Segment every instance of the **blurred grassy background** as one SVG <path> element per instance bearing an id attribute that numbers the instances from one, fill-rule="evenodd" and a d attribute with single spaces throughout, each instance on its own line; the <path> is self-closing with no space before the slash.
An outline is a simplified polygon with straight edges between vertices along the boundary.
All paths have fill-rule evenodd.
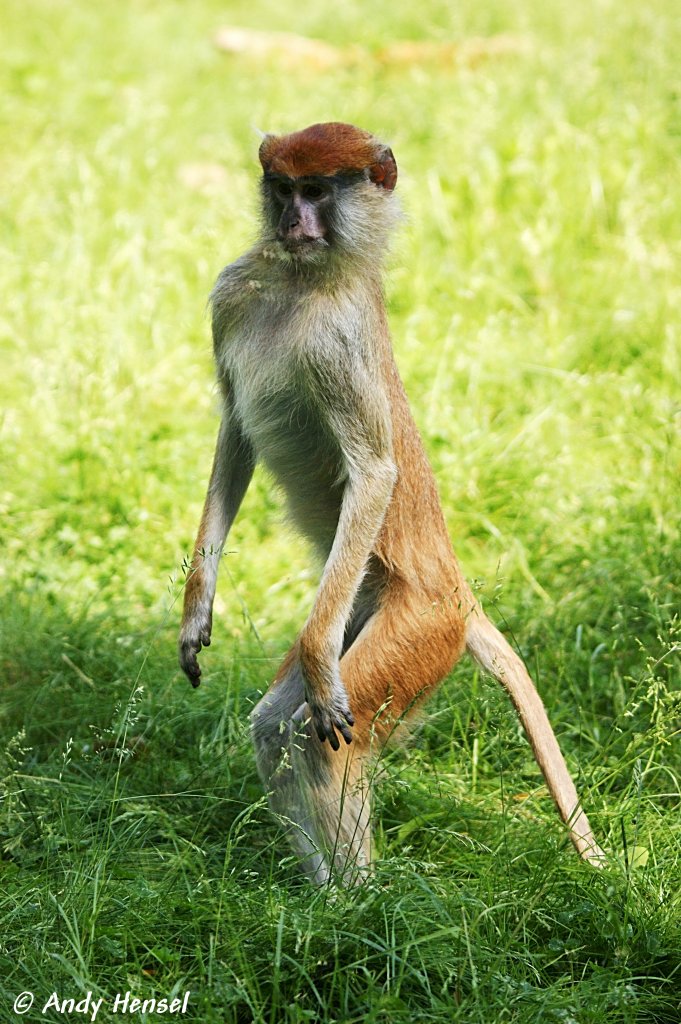
<path id="1" fill-rule="evenodd" d="M 679 1020 L 679 607 L 681 204 L 681 20 L 673 0 L 515 3 L 389 5 L 183 2 L 9 2 L 4 3 L 0 71 L 0 355 L 0 612 L 2 853 L 6 1005 L 29 983 L 96 990 L 193 988 L 196 1020 L 674 1021 Z M 213 647 L 203 656 L 205 686 L 193 695 L 174 664 L 181 568 L 198 522 L 218 421 L 205 302 L 216 273 L 249 243 L 257 229 L 257 130 L 284 131 L 328 119 L 354 121 L 389 141 L 397 157 L 405 218 L 388 265 L 387 292 L 397 358 L 437 476 L 452 537 L 464 566 L 529 661 L 614 865 L 596 877 L 573 861 L 506 699 L 465 664 L 442 690 L 412 747 L 387 758 L 376 823 L 382 863 L 376 885 L 328 904 L 297 884 L 274 826 L 263 813 L 246 730 L 246 713 L 305 617 L 317 582 L 303 545 L 281 527 L 280 507 L 266 477 L 258 473 L 229 541 L 220 584 Z M 274 52 L 263 58 L 221 52 L 213 41 L 222 25 L 301 33 L 338 47 L 338 60 L 327 67 Z M 397 60 L 395 43 L 429 43 Z M 133 756 L 124 745 L 131 736 L 145 738 Z"/>

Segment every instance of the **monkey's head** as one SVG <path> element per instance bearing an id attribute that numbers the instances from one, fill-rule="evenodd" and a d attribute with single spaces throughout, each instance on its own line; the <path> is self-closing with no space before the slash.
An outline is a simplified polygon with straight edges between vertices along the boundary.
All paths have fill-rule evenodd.
<path id="1" fill-rule="evenodd" d="M 266 135 L 260 147 L 259 156 L 263 168 L 262 191 L 266 235 L 269 243 L 274 242 L 279 258 L 297 268 L 304 266 L 330 266 L 351 259 L 378 262 L 399 210 L 392 194 L 397 180 L 397 166 L 391 150 L 367 132 L 348 124 L 332 122 L 317 124 L 285 136 Z"/>

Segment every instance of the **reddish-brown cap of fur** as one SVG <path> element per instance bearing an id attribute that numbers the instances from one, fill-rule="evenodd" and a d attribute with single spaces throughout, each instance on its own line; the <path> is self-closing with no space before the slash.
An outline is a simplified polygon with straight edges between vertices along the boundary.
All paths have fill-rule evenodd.
<path id="1" fill-rule="evenodd" d="M 345 172 L 360 172 L 368 169 L 372 181 L 388 190 L 394 189 L 397 178 L 397 168 L 391 150 L 369 133 L 350 124 L 332 122 L 313 125 L 300 131 L 280 137 L 267 135 L 260 146 L 259 155 L 265 173 L 280 174 L 288 177 L 327 176 Z"/>

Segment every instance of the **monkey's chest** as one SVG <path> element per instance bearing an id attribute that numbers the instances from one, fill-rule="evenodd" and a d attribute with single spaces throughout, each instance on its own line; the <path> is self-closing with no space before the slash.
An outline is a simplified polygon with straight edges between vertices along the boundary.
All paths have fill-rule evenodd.
<path id="1" fill-rule="evenodd" d="M 238 334 L 224 343 L 218 358 L 230 381 L 230 393 L 234 411 L 259 460 L 263 462 L 285 492 L 290 513 L 297 526 L 319 546 L 330 547 L 335 533 L 346 477 L 346 468 L 339 443 L 330 429 L 318 383 L 320 377 L 328 379 L 331 364 L 336 357 L 341 332 L 328 326 L 338 318 L 318 314 L 313 318 L 302 303 L 293 309 L 275 310 L 265 307 L 253 311 L 254 321 L 243 324 Z"/>
<path id="2" fill-rule="evenodd" d="M 337 477 L 341 472 L 340 450 L 326 427 L 320 410 L 294 390 L 284 389 L 275 392 L 235 395 L 235 407 L 243 428 L 258 456 L 274 474 L 287 491 L 293 486 L 293 478 L 306 478 L 319 475 Z"/>
<path id="3" fill-rule="evenodd" d="M 314 378 L 325 371 L 322 361 L 333 346 L 329 341 L 323 318 L 306 318 L 305 307 L 278 310 L 265 306 L 252 312 L 254 323 L 246 322 L 237 336 L 225 340 L 218 359 L 227 374 L 234 411 L 257 454 L 289 494 L 299 486 L 310 487 L 318 477 L 325 485 L 342 475 L 342 461 L 339 447 L 326 424 Z"/>
<path id="4" fill-rule="evenodd" d="M 255 392 L 251 389 L 239 389 L 238 384 L 234 390 L 235 410 L 259 460 L 263 462 L 285 493 L 289 514 L 296 526 L 324 552 L 328 552 L 335 534 L 345 482 L 344 466 L 340 450 L 325 424 L 320 410 L 314 402 L 307 401 L 298 388 L 285 386 L 275 391 L 266 389 Z"/>

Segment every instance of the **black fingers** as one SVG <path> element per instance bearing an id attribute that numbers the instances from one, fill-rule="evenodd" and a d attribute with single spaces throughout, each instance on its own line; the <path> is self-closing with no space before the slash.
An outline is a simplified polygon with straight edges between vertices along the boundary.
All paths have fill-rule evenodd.
<path id="1" fill-rule="evenodd" d="M 338 710 L 330 711 L 320 707 L 312 707 L 313 724 L 318 737 L 321 742 L 328 741 L 334 751 L 340 750 L 340 743 L 336 731 L 340 732 L 346 744 L 350 745 L 352 741 L 352 734 L 350 726 L 354 726 L 354 718 L 349 710 Z"/>
<path id="2" fill-rule="evenodd" d="M 352 733 L 349 727 L 343 724 L 339 724 L 338 728 L 345 741 L 347 745 L 350 745 L 352 741 Z"/>
<path id="3" fill-rule="evenodd" d="M 197 688 L 200 684 L 201 674 L 201 669 L 198 662 L 197 655 L 201 649 L 202 643 L 195 641 L 184 641 L 180 643 L 179 654 L 179 658 L 180 666 L 187 676 L 193 688 Z"/>
<path id="4" fill-rule="evenodd" d="M 315 730 L 320 741 L 323 743 L 328 737 L 331 741 L 326 725 L 323 720 L 319 720 L 319 716 L 313 716 Z"/>

